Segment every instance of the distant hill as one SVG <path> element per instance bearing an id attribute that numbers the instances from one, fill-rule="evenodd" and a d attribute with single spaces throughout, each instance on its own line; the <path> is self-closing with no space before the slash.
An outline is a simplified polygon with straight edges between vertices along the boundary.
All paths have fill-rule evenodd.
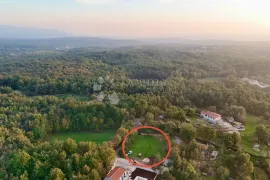
<path id="1" fill-rule="evenodd" d="M 2 25 L 0 25 L 0 38 L 17 39 L 28 39 L 47 38 L 68 37 L 72 36 L 74 35 L 65 32 L 51 29 L 34 28 L 18 27 Z"/>
<path id="2" fill-rule="evenodd" d="M 131 46 L 142 45 L 143 43 L 139 41 L 135 40 L 113 39 L 106 38 L 92 37 L 65 37 L 61 38 L 57 38 L 39 39 L 8 39 L 0 38 L 0 49 L 3 48 L 17 48 L 38 49 L 57 49 L 59 50 L 75 48 L 92 47 L 118 47 Z"/>

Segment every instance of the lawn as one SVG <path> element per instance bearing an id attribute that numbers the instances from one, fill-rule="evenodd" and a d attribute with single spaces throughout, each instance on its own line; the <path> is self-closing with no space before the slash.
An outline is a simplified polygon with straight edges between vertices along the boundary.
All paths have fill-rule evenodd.
<path id="1" fill-rule="evenodd" d="M 257 152 L 253 150 L 254 140 L 254 135 L 256 127 L 257 126 L 261 123 L 266 124 L 263 121 L 258 118 L 258 117 L 247 114 L 246 119 L 245 131 L 241 132 L 241 139 L 242 139 L 241 143 L 241 147 L 245 149 L 248 152 L 252 154 L 262 156 L 264 153 L 267 148 L 268 150 L 268 147 L 263 147 L 259 148 L 262 150 L 259 152 Z"/>
<path id="2" fill-rule="evenodd" d="M 50 141 L 54 141 L 55 139 L 60 140 L 65 140 L 68 138 L 74 139 L 77 142 L 90 141 L 98 143 L 101 143 L 105 141 L 109 141 L 115 134 L 115 132 L 113 131 L 109 131 L 107 132 L 96 133 L 86 132 L 75 132 L 57 133 L 52 135 L 50 139 Z"/>
<path id="3" fill-rule="evenodd" d="M 162 156 L 160 157 L 163 158 L 165 157 L 167 153 L 165 150 L 165 148 L 167 145 L 168 144 L 164 145 L 163 141 L 158 139 L 158 137 L 149 136 L 145 135 L 139 135 L 136 139 L 134 144 L 132 145 L 130 149 L 126 149 L 126 152 L 130 151 L 129 150 L 133 151 L 132 155 L 129 156 L 134 157 L 138 157 L 139 153 L 142 153 L 142 157 L 144 158 L 148 158 L 152 156 L 157 155 L 158 153 Z"/>

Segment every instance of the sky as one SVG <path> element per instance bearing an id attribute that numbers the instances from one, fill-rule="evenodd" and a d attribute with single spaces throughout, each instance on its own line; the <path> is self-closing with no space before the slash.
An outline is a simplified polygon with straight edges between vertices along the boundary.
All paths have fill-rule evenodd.
<path id="1" fill-rule="evenodd" d="M 235 39 L 239 38 L 262 39 L 270 36 L 270 0 L 0 0 L 0 24 L 24 27 L 29 27 L 53 29 L 59 30 L 71 33 L 78 36 L 94 36 L 135 38 L 168 37 L 192 37 L 196 38 L 205 37 L 212 38 Z"/>

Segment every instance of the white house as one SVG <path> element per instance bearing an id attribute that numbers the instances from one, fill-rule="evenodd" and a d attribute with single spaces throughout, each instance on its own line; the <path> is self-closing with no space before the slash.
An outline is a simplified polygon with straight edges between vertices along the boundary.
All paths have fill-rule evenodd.
<path id="1" fill-rule="evenodd" d="M 201 117 L 207 119 L 209 123 L 213 124 L 217 124 L 217 122 L 221 120 L 221 115 L 213 112 L 207 111 L 202 111 L 200 115 Z"/>

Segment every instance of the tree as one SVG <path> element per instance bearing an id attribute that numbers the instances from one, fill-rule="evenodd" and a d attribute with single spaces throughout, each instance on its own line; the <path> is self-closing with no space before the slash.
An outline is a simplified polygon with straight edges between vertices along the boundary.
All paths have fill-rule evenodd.
<path id="1" fill-rule="evenodd" d="M 216 171 L 216 174 L 217 178 L 222 179 L 220 180 L 225 180 L 229 177 L 230 173 L 229 169 L 226 168 L 222 166 L 219 166 Z"/>
<path id="2" fill-rule="evenodd" d="M 257 126 L 256 129 L 255 134 L 258 139 L 259 142 L 263 144 L 268 144 L 269 140 L 269 133 L 266 127 L 262 124 L 261 124 Z"/>
<path id="3" fill-rule="evenodd" d="M 176 119 L 179 119 L 181 123 L 182 122 L 185 122 L 186 120 L 186 115 L 185 111 L 184 111 L 181 109 L 179 109 L 176 114 Z"/>
<path id="4" fill-rule="evenodd" d="M 235 121 L 242 122 L 244 122 L 246 114 L 246 109 L 244 107 L 240 106 L 233 105 L 229 107 L 225 110 L 226 117 L 227 116 L 233 117 Z"/>
<path id="5" fill-rule="evenodd" d="M 68 138 L 64 143 L 64 149 L 68 154 L 72 154 L 76 152 L 77 148 L 77 144 L 76 144 L 75 140 Z"/>
<path id="6" fill-rule="evenodd" d="M 217 112 L 217 110 L 216 106 L 210 106 L 209 105 L 208 110 L 212 112 Z"/>
<path id="7" fill-rule="evenodd" d="M 96 169 L 92 169 L 91 172 L 91 179 L 94 180 L 101 180 L 101 179 L 100 175 Z"/>
<path id="8" fill-rule="evenodd" d="M 216 137 L 216 130 L 208 126 L 205 125 L 201 125 L 197 127 L 196 132 L 197 138 L 207 141 L 214 140 Z"/>
<path id="9" fill-rule="evenodd" d="M 173 178 L 173 175 L 168 171 L 166 171 L 162 174 L 161 174 L 159 179 L 162 180 L 176 180 L 174 176 Z"/>
<path id="10" fill-rule="evenodd" d="M 224 134 L 223 138 L 224 136 L 224 145 L 227 147 L 239 146 L 237 145 L 239 144 L 241 140 L 241 135 L 240 137 L 239 133 L 233 132 L 231 135 L 230 133 Z"/>
<path id="11" fill-rule="evenodd" d="M 127 130 L 129 129 L 126 129 L 122 127 L 118 129 L 117 132 L 118 135 L 123 138 L 129 131 Z"/>
<path id="12" fill-rule="evenodd" d="M 184 180 L 201 180 L 200 174 L 199 174 L 190 162 L 188 162 L 184 161 L 182 167 L 183 165 L 183 167 L 175 172 L 175 178 L 181 180 L 179 179 Z"/>
<path id="13" fill-rule="evenodd" d="M 26 170 L 29 168 L 31 156 L 25 151 L 20 151 L 16 153 L 15 153 L 13 157 L 9 163 L 9 164 L 11 171 L 12 172 L 16 175 L 22 175 L 25 171 Z"/>
<path id="14" fill-rule="evenodd" d="M 65 176 L 61 169 L 57 168 L 53 168 L 52 170 L 51 168 L 50 175 L 49 176 L 51 180 L 64 180 Z"/>
<path id="15" fill-rule="evenodd" d="M 148 124 L 152 124 L 152 123 L 154 119 L 154 114 L 149 112 L 145 115 L 146 124 L 147 123 Z"/>
<path id="16" fill-rule="evenodd" d="M 181 167 L 181 163 L 182 163 L 180 155 L 176 155 L 175 159 L 174 160 L 174 165 L 176 168 L 180 168 Z"/>
<path id="17" fill-rule="evenodd" d="M 20 180 L 29 180 L 29 175 L 27 171 L 26 171 L 20 176 Z"/>
<path id="18" fill-rule="evenodd" d="M 159 152 L 156 156 L 155 154 L 155 160 L 156 162 L 160 162 L 162 159 L 160 154 Z"/>
<path id="19" fill-rule="evenodd" d="M 87 175 L 90 171 L 90 170 L 89 166 L 85 165 L 84 165 L 82 169 L 83 174 Z"/>
<path id="20" fill-rule="evenodd" d="M 196 131 L 192 124 L 184 123 L 181 127 L 180 133 L 180 137 L 183 141 L 188 142 L 195 138 L 196 132 Z"/>
<path id="21" fill-rule="evenodd" d="M 251 179 L 251 174 L 253 173 L 254 169 L 253 163 L 250 160 L 250 155 L 244 152 L 240 151 L 238 153 L 237 151 L 235 158 L 234 157 L 234 162 L 236 165 L 237 169 L 235 169 L 236 175 L 236 179 Z"/>
<path id="22" fill-rule="evenodd" d="M 67 155 L 65 151 L 63 151 L 59 154 L 59 158 L 62 163 L 65 159 L 66 159 Z"/>
<path id="23" fill-rule="evenodd" d="M 112 142 L 114 147 L 117 147 L 115 146 L 119 145 L 120 141 L 121 143 L 122 138 L 117 134 L 112 138 L 111 142 Z"/>

